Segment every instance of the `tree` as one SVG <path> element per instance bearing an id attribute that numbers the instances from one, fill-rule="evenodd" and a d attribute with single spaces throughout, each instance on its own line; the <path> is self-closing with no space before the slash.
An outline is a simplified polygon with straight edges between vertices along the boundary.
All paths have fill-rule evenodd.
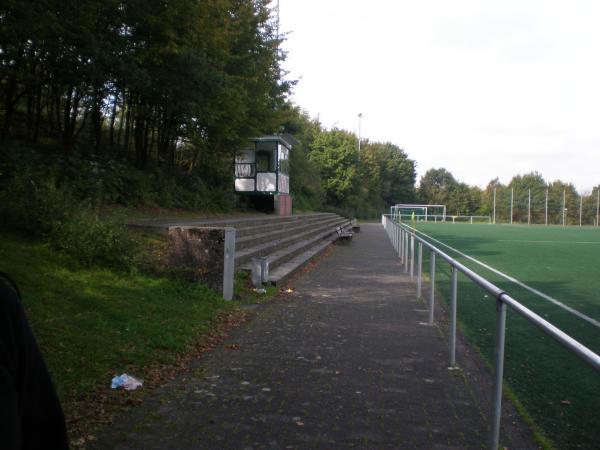
<path id="1" fill-rule="evenodd" d="M 280 130 L 284 133 L 293 135 L 301 144 L 295 146 L 290 153 L 290 190 L 294 200 L 294 208 L 298 210 L 318 210 L 323 206 L 324 196 L 321 181 L 321 174 L 318 164 L 309 158 L 309 152 L 315 138 L 322 130 L 320 123 L 315 119 L 311 119 L 309 115 L 298 107 L 288 104 L 283 111 L 284 121 Z"/>
<path id="2" fill-rule="evenodd" d="M 497 176 L 487 184 L 486 188 L 482 192 L 482 205 L 480 211 L 482 215 L 491 215 L 494 221 L 494 191 L 495 193 L 495 221 L 496 223 L 509 221 L 510 212 L 509 210 L 510 194 L 507 190 L 506 186 L 501 183 Z"/>
<path id="3" fill-rule="evenodd" d="M 388 142 L 381 144 L 373 144 L 377 149 L 380 155 L 381 185 L 381 196 L 386 208 L 398 203 L 407 203 L 414 202 L 416 197 L 415 188 L 416 175 L 415 162 L 409 159 L 404 150 L 393 144 Z"/>
<path id="4" fill-rule="evenodd" d="M 0 93 L 4 107 L 2 111 L 3 135 L 37 141 L 39 135 L 60 143 L 68 155 L 78 146 L 84 152 L 102 152 L 105 148 L 134 160 L 138 167 L 159 166 L 169 171 L 180 165 L 194 171 L 202 150 L 225 153 L 226 158 L 207 158 L 221 164 L 230 159 L 240 142 L 253 135 L 276 130 L 287 94 L 293 83 L 284 79 L 280 64 L 286 55 L 279 50 L 280 37 L 275 34 L 267 1 L 211 0 L 200 2 L 189 0 L 133 0 L 126 2 L 118 0 L 49 1 L 33 0 L 26 2 L 7 0 L 0 8 Z"/>
<path id="5" fill-rule="evenodd" d="M 547 184 L 540 173 L 536 172 L 531 172 L 526 174 L 514 176 L 507 186 L 514 191 L 513 200 L 513 220 L 518 222 L 527 223 L 529 219 L 533 223 L 544 223 L 545 199 L 545 193 Z M 527 218 L 530 210 L 531 217 Z"/>
<path id="6" fill-rule="evenodd" d="M 555 224 L 563 224 L 563 204 L 566 209 L 564 217 L 565 224 L 575 224 L 579 223 L 579 196 L 573 184 L 564 182 L 557 180 L 550 183 L 548 187 L 549 198 L 548 201 L 548 222 Z"/>
<path id="7" fill-rule="evenodd" d="M 335 207 L 341 207 L 352 196 L 357 196 L 359 189 L 359 178 L 357 169 L 358 155 L 355 136 L 346 131 L 335 128 L 330 131 L 324 130 L 316 135 L 310 149 L 309 158 L 320 168 L 322 188 L 325 195 L 325 203 Z"/>
<path id="8" fill-rule="evenodd" d="M 444 168 L 437 169 L 431 169 L 426 172 L 421 179 L 419 184 L 418 193 L 419 201 L 428 204 L 443 204 L 447 205 L 449 203 L 452 191 L 457 187 L 458 183 L 452 174 Z"/>

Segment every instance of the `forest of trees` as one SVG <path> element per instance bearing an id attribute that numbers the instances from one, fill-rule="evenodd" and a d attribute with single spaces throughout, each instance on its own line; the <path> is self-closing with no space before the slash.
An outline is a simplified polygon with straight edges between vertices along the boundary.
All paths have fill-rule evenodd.
<path id="1" fill-rule="evenodd" d="M 6 0 L 0 10 L 0 131 L 3 144 L 0 153 L 5 169 L 0 175 L 0 183 L 6 184 L 11 175 L 37 164 L 37 175 L 60 185 L 78 184 L 75 189 L 109 202 L 137 203 L 150 201 L 163 206 L 231 208 L 234 201 L 232 190 L 232 157 L 248 138 L 266 133 L 287 132 L 295 134 L 304 145 L 292 155 L 292 188 L 299 208 L 328 208 L 360 215 L 375 214 L 402 196 L 406 202 L 414 198 L 415 166 L 401 149 L 391 144 L 366 143 L 359 162 L 356 135 L 342 130 L 327 130 L 289 102 L 288 97 L 294 82 L 287 79 L 280 65 L 284 59 L 267 0 L 145 1 L 92 0 L 74 1 Z M 97 182 L 95 189 L 80 186 L 92 178 Z M 105 175 L 96 181 L 98 170 Z"/>
<path id="2" fill-rule="evenodd" d="M 496 193 L 496 208 L 495 212 L 496 222 L 511 222 L 511 195 L 513 206 L 512 216 L 513 222 L 542 224 L 546 222 L 546 191 L 547 193 L 548 224 L 563 224 L 563 199 L 565 209 L 565 223 L 570 224 L 579 224 L 581 207 L 581 220 L 583 224 L 595 224 L 597 219 L 598 197 L 599 186 L 594 187 L 592 191 L 586 194 L 579 194 L 574 185 L 558 180 L 549 183 L 537 172 L 513 176 L 509 183 L 504 185 L 496 178 L 488 183 L 485 189 L 474 186 L 470 186 L 455 179 L 453 175 L 444 168 L 428 170 L 421 179 L 418 194 L 420 202 L 431 204 L 445 204 L 449 215 L 474 215 L 493 216 L 494 198 L 494 189 Z M 528 218 L 528 210 L 532 216 Z"/>
<path id="3" fill-rule="evenodd" d="M 29 1 L 7 0 L 0 12 L 0 53 L 2 109 L 2 135 L 20 138 L 32 144 L 52 141 L 60 145 L 65 155 L 77 151 L 89 154 L 127 157 L 139 168 L 157 165 L 172 169 L 177 165 L 193 170 L 205 153 L 224 154 L 246 137 L 274 127 L 278 112 L 282 107 L 291 84 L 284 79 L 279 65 L 283 57 L 271 23 L 266 1 L 215 0 L 202 2 L 186 0 L 161 1 L 155 0 L 133 1 L 94 0 L 78 1 Z"/>
<path id="4" fill-rule="evenodd" d="M 458 181 L 445 169 L 432 169 L 425 173 L 416 189 L 416 164 L 397 144 L 363 141 L 359 155 L 356 134 L 339 128 L 327 129 L 288 100 L 294 85 L 281 66 L 285 58 L 267 0 L 146 1 L 92 0 L 77 1 L 5 0 L 0 8 L 0 198 L 6 206 L 17 199 L 41 196 L 37 203 L 44 203 L 43 192 L 57 190 L 85 201 L 124 204 L 128 206 L 151 205 L 192 209 L 228 210 L 236 207 L 232 176 L 233 155 L 249 138 L 263 134 L 290 133 L 302 143 L 291 152 L 291 187 L 296 210 L 327 209 L 358 217 L 375 217 L 395 202 L 446 203 L 450 214 L 492 214 L 492 190 L 496 186 L 496 217 L 509 221 L 508 205 L 511 188 L 515 193 L 514 221 L 526 221 L 523 196 L 532 190 L 534 221 L 540 223 L 540 204 L 548 188 L 552 223 L 559 223 L 565 190 L 569 223 L 578 222 L 578 195 L 573 185 L 559 181 L 548 183 L 537 173 L 516 176 L 505 187 L 496 178 L 483 190 Z M 591 223 L 595 204 L 592 197 L 584 198 L 585 223 Z"/>

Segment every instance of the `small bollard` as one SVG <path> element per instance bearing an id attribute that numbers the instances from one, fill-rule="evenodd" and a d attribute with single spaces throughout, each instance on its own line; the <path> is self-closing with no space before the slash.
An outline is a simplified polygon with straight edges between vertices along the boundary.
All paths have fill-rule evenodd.
<path id="1" fill-rule="evenodd" d="M 262 286 L 262 258 L 258 257 L 253 257 L 251 265 L 251 278 L 252 284 L 256 289 L 260 289 Z"/>
<path id="2" fill-rule="evenodd" d="M 268 283 L 269 271 L 269 261 L 267 257 L 253 257 L 252 260 L 252 275 L 251 273 L 252 284 L 256 289 L 260 289 L 264 283 Z"/>
<path id="3" fill-rule="evenodd" d="M 260 257 L 261 271 L 261 280 L 263 284 L 268 282 L 269 274 L 269 261 L 267 257 Z"/>

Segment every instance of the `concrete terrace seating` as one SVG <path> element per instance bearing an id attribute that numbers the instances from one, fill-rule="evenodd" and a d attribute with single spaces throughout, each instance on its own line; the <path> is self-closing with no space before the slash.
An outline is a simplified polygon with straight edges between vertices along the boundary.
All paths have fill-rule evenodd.
<path id="1" fill-rule="evenodd" d="M 334 213 L 314 213 L 288 216 L 257 216 L 233 218 L 214 220 L 182 220 L 139 223 L 132 225 L 154 228 L 166 229 L 170 226 L 199 227 L 232 227 L 236 229 L 235 261 L 235 269 L 251 270 L 251 262 L 253 257 L 267 257 L 269 262 L 269 275 L 268 282 L 276 285 L 282 283 L 313 258 L 324 250 L 339 237 L 338 227 L 346 233 L 351 227 L 351 221 Z"/>
<path id="2" fill-rule="evenodd" d="M 348 228 L 351 221 L 336 214 L 328 213 L 317 213 L 280 218 L 273 223 L 266 223 L 249 227 L 241 226 L 237 224 L 236 228 L 238 235 L 236 239 L 236 268 L 250 271 L 252 258 L 258 256 L 267 257 L 269 262 L 269 282 L 276 285 L 282 283 L 313 258 L 319 254 L 338 238 L 336 227 Z"/>

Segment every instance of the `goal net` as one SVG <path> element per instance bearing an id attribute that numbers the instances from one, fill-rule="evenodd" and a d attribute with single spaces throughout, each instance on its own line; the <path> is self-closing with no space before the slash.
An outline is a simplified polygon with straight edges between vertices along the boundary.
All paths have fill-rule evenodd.
<path id="1" fill-rule="evenodd" d="M 392 205 L 390 213 L 393 219 L 400 222 L 415 221 L 434 222 L 446 220 L 446 205 L 422 204 L 397 204 L 393 206 Z"/>

